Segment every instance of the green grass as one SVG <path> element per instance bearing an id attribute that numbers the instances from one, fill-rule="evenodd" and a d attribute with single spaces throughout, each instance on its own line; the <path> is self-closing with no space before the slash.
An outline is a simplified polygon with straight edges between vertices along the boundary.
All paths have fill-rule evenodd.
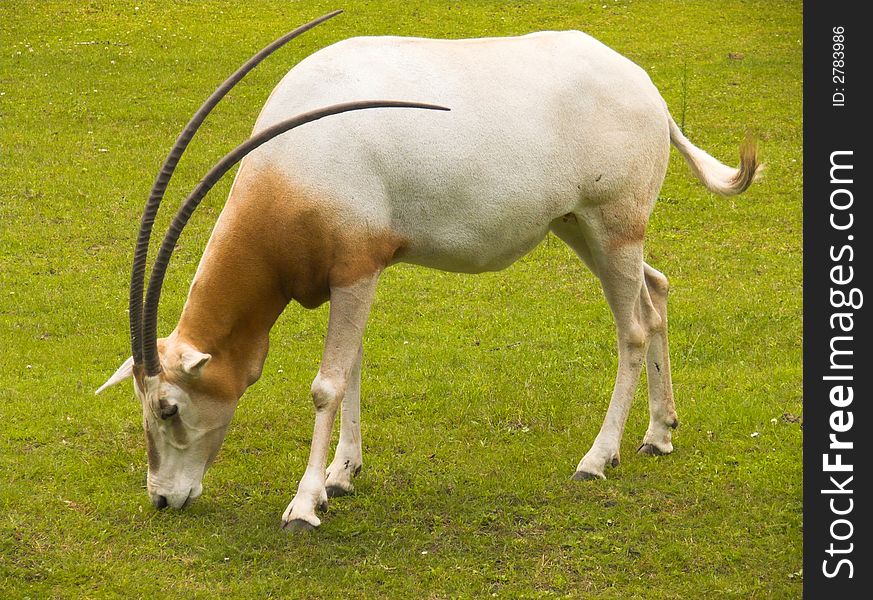
<path id="1" fill-rule="evenodd" d="M 319 532 L 294 537 L 279 530 L 279 519 L 304 469 L 313 415 L 307 389 L 317 369 L 327 312 L 290 307 L 275 328 L 264 377 L 244 396 L 223 450 L 205 480 L 205 496 L 185 513 L 154 511 L 144 494 L 145 456 L 139 408 L 128 385 L 95 398 L 93 392 L 128 354 L 126 290 L 135 229 L 153 175 L 180 128 L 217 83 L 269 40 L 337 4 L 322 2 L 226 2 L 142 3 L 3 2 L 0 8 L 0 457 L 0 597 L 549 598 L 795 598 L 801 594 L 801 427 L 787 417 L 801 413 L 801 3 L 797 2 L 410 2 L 346 0 L 347 13 L 294 42 L 253 72 L 209 118 L 181 164 L 166 203 L 175 204 L 223 152 L 245 138 L 268 92 L 290 66 L 320 47 L 352 35 L 389 33 L 450 38 L 516 34 L 541 29 L 584 29 L 646 68 L 693 142 L 731 163 L 746 131 L 759 137 L 766 177 L 738 199 L 715 198 L 693 179 L 675 152 L 648 234 L 647 259 L 671 278 L 671 345 L 680 427 L 673 456 L 651 459 L 634 455 L 647 423 L 644 383 L 638 392 L 623 442 L 623 463 L 606 481 L 579 483 L 568 480 L 602 422 L 616 366 L 613 322 L 594 276 L 554 237 L 507 271 L 470 278 L 400 265 L 384 275 L 365 340 L 363 423 L 365 465 L 354 496 L 333 500 Z M 172 330 L 201 251 L 228 191 L 229 177 L 207 199 L 183 238 L 163 294 L 161 333 Z"/>

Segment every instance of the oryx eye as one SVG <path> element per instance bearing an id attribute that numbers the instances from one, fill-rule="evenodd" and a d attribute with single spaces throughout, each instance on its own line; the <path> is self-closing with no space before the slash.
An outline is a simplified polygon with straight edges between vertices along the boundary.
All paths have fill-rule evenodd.
<path id="1" fill-rule="evenodd" d="M 178 404 L 173 404 L 168 406 L 162 407 L 160 410 L 160 415 L 162 419 L 167 419 L 177 414 L 178 410 Z"/>

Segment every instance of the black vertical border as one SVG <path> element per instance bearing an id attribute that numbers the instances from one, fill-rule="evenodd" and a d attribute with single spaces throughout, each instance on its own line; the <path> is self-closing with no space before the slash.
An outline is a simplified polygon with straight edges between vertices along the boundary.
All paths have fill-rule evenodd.
<path id="1" fill-rule="evenodd" d="M 873 262 L 869 245 L 873 232 L 868 216 L 870 167 L 869 148 L 873 141 L 868 115 L 872 109 L 869 40 L 873 35 L 873 23 L 860 12 L 865 3 L 818 1 L 804 2 L 803 44 L 804 60 L 803 104 L 804 136 L 803 250 L 804 346 L 804 598 L 848 599 L 873 597 L 873 564 L 869 523 L 871 479 L 869 465 L 871 460 L 870 373 L 873 368 L 864 349 L 869 337 L 869 276 Z M 828 449 L 831 413 L 839 409 L 831 404 L 829 394 L 835 382 L 822 379 L 830 374 L 831 340 L 834 335 L 852 335 L 850 363 L 853 381 L 844 383 L 853 387 L 854 401 L 842 410 L 852 411 L 853 425 L 850 431 L 838 434 L 840 440 L 853 442 L 853 449 L 841 451 L 843 462 L 854 465 L 852 473 L 824 473 L 822 454 L 838 452 Z M 831 184 L 831 152 L 852 150 L 852 185 Z M 834 308 L 830 300 L 831 288 L 847 290 L 856 286 L 865 295 L 860 309 Z M 844 27 L 845 82 L 835 81 L 834 27 Z M 833 211 L 830 195 L 837 188 L 848 188 L 855 198 L 851 210 Z M 831 314 L 852 311 L 854 324 L 852 333 L 831 330 Z M 844 541 L 831 539 L 831 523 L 842 517 L 852 522 L 852 537 Z M 831 269 L 838 264 L 853 267 L 853 282 L 837 287 L 831 282 Z M 850 211 L 855 222 L 851 230 L 839 231 L 831 226 L 831 212 L 837 212 L 838 221 L 845 222 Z M 823 562 L 832 573 L 841 557 L 852 561 L 852 578 L 845 563 L 834 578 L 825 576 Z M 829 477 L 833 476 L 853 494 L 826 494 L 821 491 L 835 487 Z M 852 512 L 843 517 L 833 514 L 829 502 L 834 497 L 838 509 L 846 509 L 850 497 L 853 502 Z M 839 262 L 831 257 L 847 244 L 853 247 L 853 261 L 847 250 Z M 846 550 L 852 544 L 852 553 L 828 555 L 830 544 Z M 845 93 L 845 106 L 834 106 L 833 93 Z M 837 535 L 844 536 L 850 528 L 844 522 L 836 526 Z M 847 474 L 854 477 L 850 484 L 844 484 Z"/>

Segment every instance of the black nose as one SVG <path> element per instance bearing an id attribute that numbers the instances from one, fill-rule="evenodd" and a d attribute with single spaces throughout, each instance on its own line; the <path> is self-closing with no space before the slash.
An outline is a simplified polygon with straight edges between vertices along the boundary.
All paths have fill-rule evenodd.
<path id="1" fill-rule="evenodd" d="M 166 508 L 168 505 L 168 501 L 166 497 L 160 494 L 154 502 L 155 507 L 160 510 Z"/>

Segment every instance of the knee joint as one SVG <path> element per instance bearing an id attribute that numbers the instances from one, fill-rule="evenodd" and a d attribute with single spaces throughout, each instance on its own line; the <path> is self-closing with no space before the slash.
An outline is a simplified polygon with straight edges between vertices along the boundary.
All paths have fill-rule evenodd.
<path id="1" fill-rule="evenodd" d="M 628 347 L 634 349 L 639 349 L 644 347 L 649 337 L 647 330 L 638 323 L 634 323 L 624 334 L 621 341 Z"/>
<path id="2" fill-rule="evenodd" d="M 665 323 L 663 318 L 655 311 L 651 311 L 647 316 L 646 324 L 646 334 L 649 336 L 662 332 L 665 328 Z"/>
<path id="3" fill-rule="evenodd" d="M 647 271 L 645 275 L 647 285 L 651 292 L 661 297 L 666 298 L 669 292 L 670 284 L 669 286 L 669 281 L 666 276 L 659 272 L 653 270 L 651 271 Z"/>
<path id="4" fill-rule="evenodd" d="M 345 387 L 344 383 L 332 379 L 320 373 L 319 373 L 314 380 L 311 387 L 311 393 L 316 410 L 320 410 L 334 406 L 341 400 Z"/>
<path id="5" fill-rule="evenodd" d="M 653 310 L 646 313 L 645 318 L 635 322 L 620 336 L 623 343 L 631 348 L 637 349 L 645 347 L 652 336 L 661 332 L 664 330 L 664 321 L 656 311 Z"/>
<path id="6" fill-rule="evenodd" d="M 638 317 L 640 322 L 638 325 L 645 333 L 648 336 L 654 335 L 665 330 L 666 323 L 664 310 L 660 311 L 655 307 L 659 300 L 650 298 L 650 294 L 642 294 L 640 298 L 641 302 Z"/>

